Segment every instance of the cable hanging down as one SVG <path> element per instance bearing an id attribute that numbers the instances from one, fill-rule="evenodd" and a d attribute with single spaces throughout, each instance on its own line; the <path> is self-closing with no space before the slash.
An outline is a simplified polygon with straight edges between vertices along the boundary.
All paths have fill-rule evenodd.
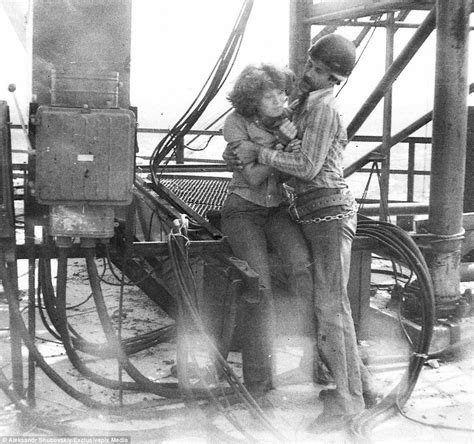
<path id="1" fill-rule="evenodd" d="M 179 141 L 193 126 L 201 116 L 211 101 L 219 91 L 226 80 L 231 70 L 239 51 L 240 47 L 253 4 L 253 0 L 245 0 L 238 17 L 225 46 L 223 50 L 203 87 L 188 109 L 173 127 L 157 145 L 151 156 L 150 163 L 150 169 L 152 180 L 156 185 L 159 181 L 157 171 L 159 164 L 163 161 L 170 151 L 176 148 Z"/>
<path id="2" fill-rule="evenodd" d="M 433 287 L 427 264 L 420 250 L 412 238 L 401 228 L 387 222 L 375 221 L 360 215 L 359 216 L 356 235 L 376 240 L 386 256 L 394 260 L 399 261 L 411 269 L 418 280 L 421 312 L 421 329 L 416 344 L 412 344 L 412 352 L 407 369 L 401 380 L 381 402 L 374 407 L 361 413 L 351 422 L 351 430 L 354 435 L 365 439 L 372 428 L 383 419 L 396 414 L 409 398 L 415 387 L 418 377 L 427 358 L 435 321 L 435 304 Z"/>

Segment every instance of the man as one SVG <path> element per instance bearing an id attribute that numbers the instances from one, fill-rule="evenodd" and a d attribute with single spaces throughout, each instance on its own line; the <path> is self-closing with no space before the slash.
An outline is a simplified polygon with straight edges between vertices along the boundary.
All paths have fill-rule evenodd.
<path id="1" fill-rule="evenodd" d="M 356 53 L 353 43 L 340 35 L 330 34 L 319 39 L 309 50 L 309 57 L 299 84 L 300 96 L 292 119 L 302 146 L 294 152 L 269 150 L 256 144 L 245 144 L 236 148 L 235 153 L 243 164 L 257 159 L 260 164 L 268 165 L 294 177 L 292 183 L 296 197 L 290 208 L 294 217 L 301 225 L 305 237 L 311 246 L 314 262 L 314 307 L 318 325 L 317 342 L 320 353 L 330 369 L 336 385 L 336 390 L 324 390 L 320 395 L 324 405 L 323 413 L 310 425 L 309 430 L 315 432 L 328 431 L 342 427 L 350 418 L 365 409 L 362 378 L 367 378 L 368 374 L 360 359 L 347 291 L 352 241 L 355 234 L 357 219 L 354 200 L 343 177 L 343 152 L 347 143 L 347 135 L 336 105 L 333 92 L 334 86 L 347 79 L 355 65 Z"/>

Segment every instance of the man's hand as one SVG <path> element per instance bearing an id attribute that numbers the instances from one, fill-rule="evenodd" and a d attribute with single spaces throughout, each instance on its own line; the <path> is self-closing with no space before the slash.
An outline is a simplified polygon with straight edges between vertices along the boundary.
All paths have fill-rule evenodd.
<path id="1" fill-rule="evenodd" d="M 245 164 L 253 162 L 258 159 L 259 145 L 249 141 L 243 141 L 233 150 L 241 162 Z"/>
<path id="2" fill-rule="evenodd" d="M 283 151 L 286 152 L 293 152 L 291 153 L 300 152 L 301 150 L 301 145 L 302 147 L 301 140 L 299 139 L 294 139 L 288 143 L 284 148 Z"/>
<path id="3" fill-rule="evenodd" d="M 241 170 L 243 169 L 243 165 L 242 163 L 235 152 L 235 148 L 239 145 L 234 143 L 228 143 L 223 153 L 222 157 L 231 171 L 236 170 Z"/>

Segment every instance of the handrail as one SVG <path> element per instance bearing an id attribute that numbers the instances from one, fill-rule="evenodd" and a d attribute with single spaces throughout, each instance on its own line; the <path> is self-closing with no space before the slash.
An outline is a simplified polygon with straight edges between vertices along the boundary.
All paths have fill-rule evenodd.
<path id="1" fill-rule="evenodd" d="M 404 141 L 409 142 L 411 134 L 431 121 L 433 113 L 434 112 L 430 111 L 422 116 L 411 124 L 393 136 L 389 139 L 387 150 L 397 144 Z M 368 163 L 371 155 L 381 149 L 383 145 L 382 143 L 344 169 L 344 177 L 348 177 Z M 469 84 L 469 95 L 474 91 L 474 83 Z M 356 137 L 351 140 L 355 141 Z"/>

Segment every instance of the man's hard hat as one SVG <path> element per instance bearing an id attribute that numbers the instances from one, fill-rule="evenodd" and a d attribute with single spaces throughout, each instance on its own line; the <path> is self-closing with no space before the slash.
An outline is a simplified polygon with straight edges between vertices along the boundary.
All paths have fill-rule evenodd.
<path id="1" fill-rule="evenodd" d="M 356 59 L 356 49 L 354 43 L 342 36 L 337 34 L 329 34 L 317 40 L 311 47 L 308 52 L 310 57 L 315 60 L 319 60 L 329 67 L 333 75 L 340 80 L 345 80 L 351 73 L 355 65 Z"/>

